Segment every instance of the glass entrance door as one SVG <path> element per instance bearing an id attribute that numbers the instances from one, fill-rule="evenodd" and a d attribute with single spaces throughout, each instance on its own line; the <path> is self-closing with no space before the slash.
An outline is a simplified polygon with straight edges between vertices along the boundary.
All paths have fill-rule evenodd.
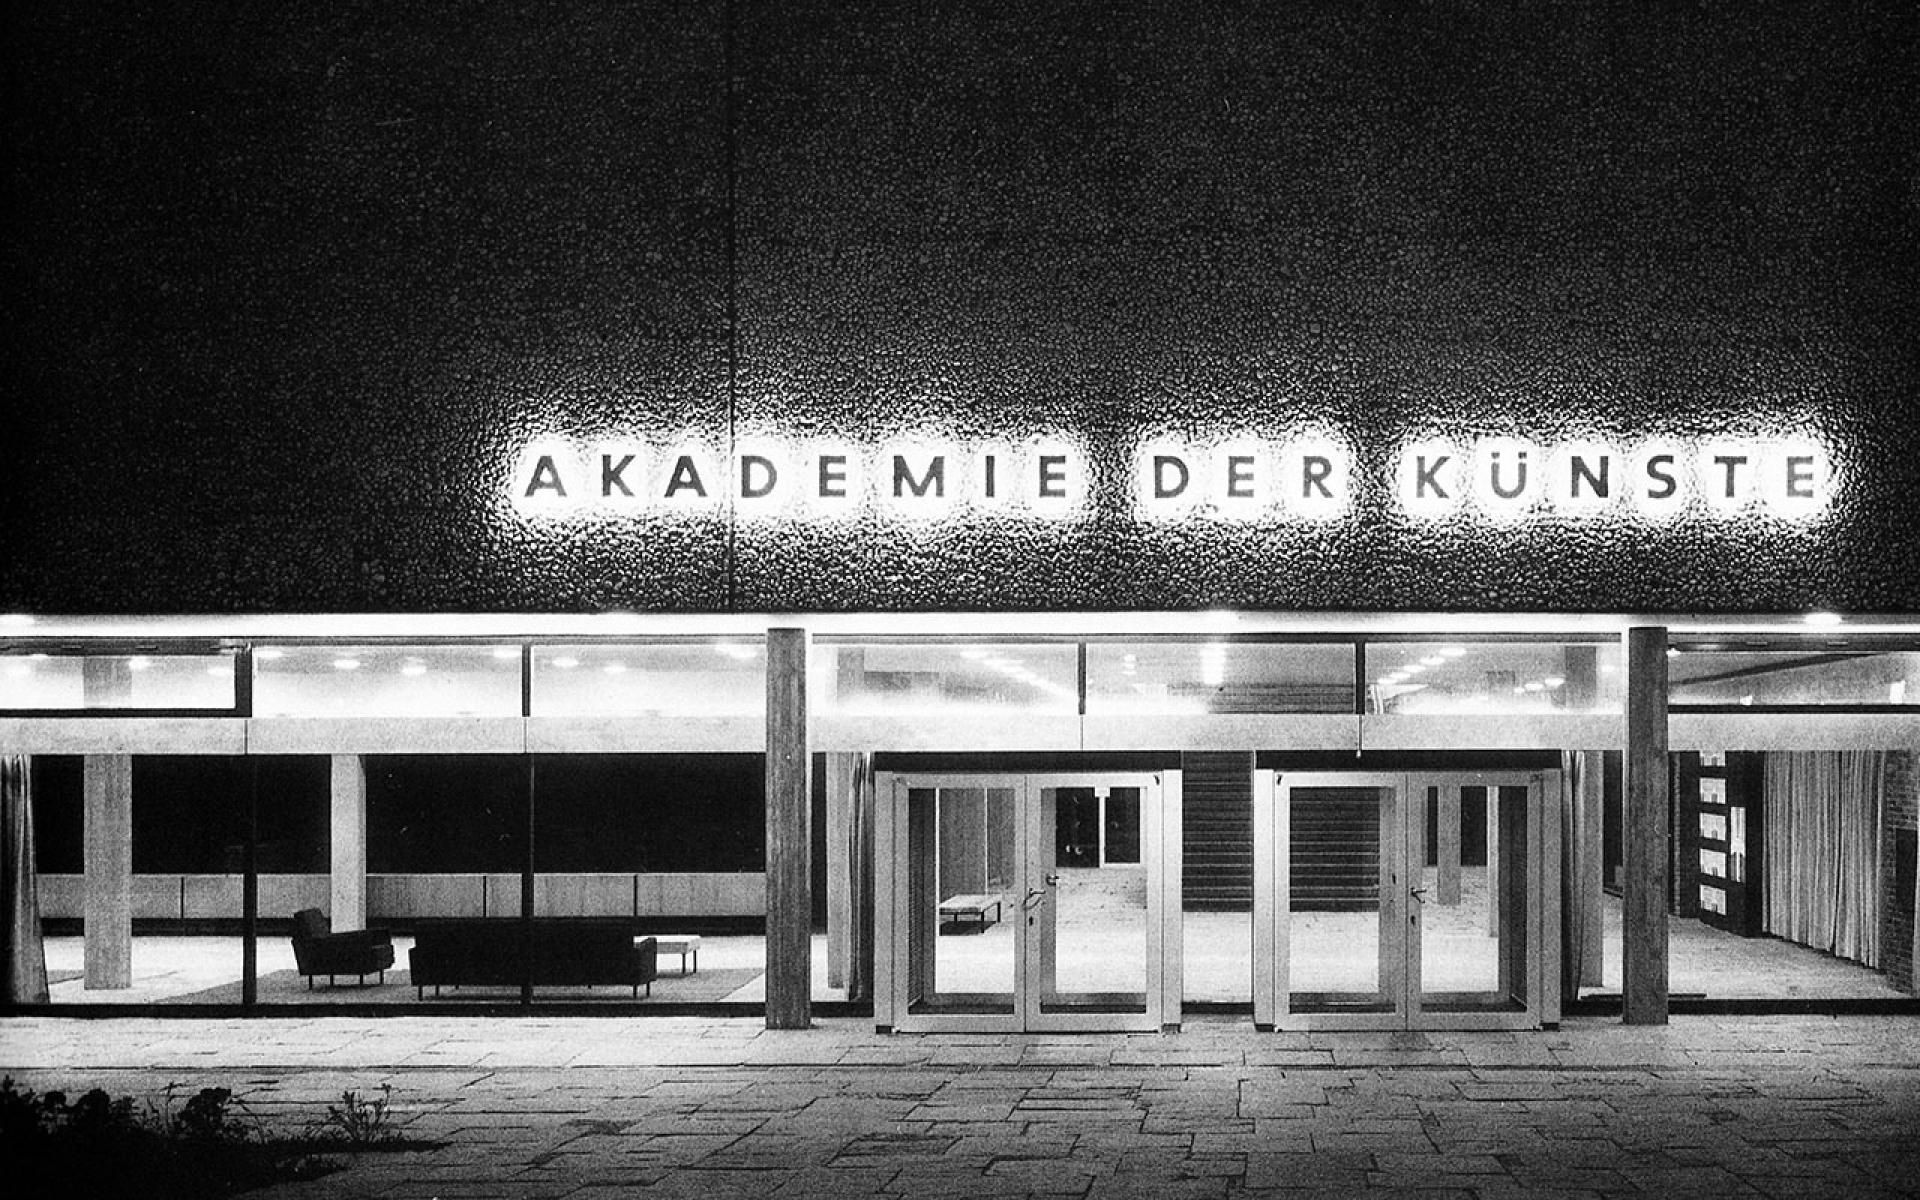
<path id="1" fill-rule="evenodd" d="M 1544 866 L 1557 860 L 1557 809 L 1548 814 L 1543 800 L 1558 776 L 1509 774 L 1261 773 L 1256 777 L 1255 1020 L 1260 1025 L 1289 1028 L 1522 1028 L 1558 1020 L 1557 967 L 1551 963 L 1557 928 L 1557 874 Z"/>
<path id="2" fill-rule="evenodd" d="M 876 822 L 876 1025 L 903 1030 L 1157 1030 L 1167 1018 L 1162 982 L 1165 957 L 1177 947 L 1177 920 L 1169 942 L 1167 890 L 1179 881 L 1158 850 L 1165 838 L 1165 789 L 1161 776 L 1099 774 L 1064 776 L 883 776 Z"/>

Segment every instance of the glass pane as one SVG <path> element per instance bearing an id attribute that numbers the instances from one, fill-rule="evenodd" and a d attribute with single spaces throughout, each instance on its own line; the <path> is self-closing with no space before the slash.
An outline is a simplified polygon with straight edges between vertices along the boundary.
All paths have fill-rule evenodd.
<path id="1" fill-rule="evenodd" d="M 580 959 L 586 970 L 563 982 L 557 975 L 534 980 L 539 1000 L 633 1003 L 686 1003 L 764 1002 L 765 996 L 764 880 L 765 764 L 762 754 L 684 754 L 543 755 L 535 761 L 535 937 L 553 935 L 602 949 Z M 644 979 L 646 938 L 653 939 L 654 979 Z"/>
<path id="2" fill-rule="evenodd" d="M 520 649 L 517 645 L 405 646 L 264 646 L 255 650 L 254 712 L 260 715 L 335 716 L 517 716 L 521 713 Z"/>
<path id="3" fill-rule="evenodd" d="M 151 654 L 82 656 L 17 653 L 0 658 L 0 709 L 232 709 L 235 704 L 233 651 L 204 654 L 176 655 Z"/>
<path id="4" fill-rule="evenodd" d="M 919 713 L 1022 712 L 1077 715 L 1078 648 L 1065 643 L 1025 644 L 900 644 L 836 645 L 825 648 L 825 692 L 820 698 L 824 710 L 840 714 L 899 716 Z"/>
<path id="5" fill-rule="evenodd" d="M 1222 641 L 1206 642 L 1089 643 L 1087 647 L 1087 710 L 1089 714 L 1349 713 L 1353 712 L 1355 648 L 1350 645 L 1286 644 Z"/>
<path id="6" fill-rule="evenodd" d="M 1140 789 L 1136 787 L 1116 787 L 1109 790 L 1105 800 L 1103 833 L 1104 861 L 1110 864 L 1128 864 L 1141 862 L 1140 845 Z"/>
<path id="7" fill-rule="evenodd" d="M 1920 652 L 1849 653 L 1845 652 L 1712 652 L 1681 652 L 1669 657 L 1670 702 L 1679 704 L 1802 705 L 1887 705 L 1920 704 Z"/>
<path id="8" fill-rule="evenodd" d="M 1427 823 L 1420 906 L 1421 978 L 1424 1005 L 1428 1010 L 1501 1009 L 1524 1007 L 1526 976 L 1527 788 L 1473 786 L 1444 782 L 1420 789 Z"/>
<path id="9" fill-rule="evenodd" d="M 1383 817 L 1387 816 L 1386 792 L 1368 787 L 1298 787 L 1288 789 L 1289 851 L 1290 1008 L 1306 1011 L 1336 1006 L 1390 1009 L 1395 1005 L 1383 995 L 1381 906 Z"/>
<path id="10" fill-rule="evenodd" d="M 1479 714 L 1483 713 L 1618 712 L 1622 708 L 1623 684 L 1618 643 L 1451 642 L 1377 642 L 1366 646 L 1369 711 L 1381 714 Z"/>
<path id="11" fill-rule="evenodd" d="M 765 712 L 764 641 L 744 638 L 688 643 L 645 643 L 534 647 L 531 713 L 542 716 L 612 713 L 662 713 L 687 717 L 751 715 Z"/>
<path id="12" fill-rule="evenodd" d="M 1136 862 L 1099 864 L 1097 842 L 1090 850 L 1085 843 L 1087 833 L 1097 836 L 1099 797 L 1093 788 L 1041 788 L 1041 799 L 1055 824 L 1054 859 L 1047 899 L 1041 907 L 1040 996 L 1043 1011 L 1074 1009 L 1107 1012 L 1145 1012 L 1146 976 L 1147 882 L 1145 866 Z M 1137 807 L 1139 788 L 1117 789 L 1132 792 Z"/>
<path id="13" fill-rule="evenodd" d="M 1017 913 L 1012 908 L 1017 838 L 1015 794 L 1013 788 L 910 788 L 908 799 L 909 1006 L 914 1013 L 1013 1013 Z"/>

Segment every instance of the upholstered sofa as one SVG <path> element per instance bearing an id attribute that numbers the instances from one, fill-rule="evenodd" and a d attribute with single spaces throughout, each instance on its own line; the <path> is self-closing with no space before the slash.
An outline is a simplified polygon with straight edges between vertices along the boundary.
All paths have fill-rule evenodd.
<path id="1" fill-rule="evenodd" d="M 623 985 L 631 987 L 636 998 L 656 978 L 658 950 L 654 938 L 641 936 L 634 921 L 617 918 L 554 918 L 535 918 L 532 924 L 530 976 L 533 986 Z M 415 943 L 409 954 L 411 980 L 422 999 L 426 988 L 462 986 L 518 987 L 529 975 L 527 932 L 519 918 L 421 920 L 414 928 Z"/>
<path id="2" fill-rule="evenodd" d="M 377 974 L 379 982 L 384 983 L 384 972 L 395 964 L 395 956 L 390 935 L 384 931 L 370 930 L 331 932 L 329 918 L 317 908 L 307 908 L 294 913 L 292 941 L 298 972 L 305 977 L 310 991 L 316 976 L 327 975 L 330 987 L 337 976 L 354 975 L 362 985 L 367 974 Z"/>

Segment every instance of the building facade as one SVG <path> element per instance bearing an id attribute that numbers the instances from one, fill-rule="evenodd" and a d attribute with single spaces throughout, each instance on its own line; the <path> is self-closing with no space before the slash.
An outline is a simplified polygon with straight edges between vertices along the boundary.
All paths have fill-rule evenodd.
<path id="1" fill-rule="evenodd" d="M 0 738 L 37 831 L 29 880 L 59 1003 L 428 1003 L 411 988 L 317 990 L 283 957 L 295 910 L 392 933 L 400 972 L 421 922 L 615 919 L 708 956 L 677 985 L 686 1004 L 763 1003 L 774 1022 L 802 1021 L 809 1000 L 856 1005 L 887 1027 L 1150 1027 L 1220 1004 L 1265 1025 L 1547 1025 L 1577 1002 L 1659 1020 L 1672 1000 L 1873 1001 L 1912 990 L 1920 675 L 1913 13 L 1893 3 L 1824 14 L 1660 12 L 1603 4 L 1549 17 L 1472 4 L 1375 13 L 1339 7 L 1062 5 L 910 15 L 881 4 L 760 9 L 718 3 L 670 12 L 581 4 L 554 11 L 161 14 L 82 5 L 24 18 L 15 44 L 12 391 L 18 416 L 1 520 Z M 517 1000 L 619 1001 L 521 980 Z"/>

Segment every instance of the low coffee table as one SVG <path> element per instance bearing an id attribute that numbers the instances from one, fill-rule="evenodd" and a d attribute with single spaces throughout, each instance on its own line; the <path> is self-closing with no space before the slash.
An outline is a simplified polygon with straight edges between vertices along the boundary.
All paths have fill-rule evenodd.
<path id="1" fill-rule="evenodd" d="M 698 972 L 698 956 L 702 938 L 698 935 L 655 935 L 657 953 L 661 955 L 676 954 L 680 955 L 680 976 Z M 688 967 L 691 959 L 691 971 Z"/>

